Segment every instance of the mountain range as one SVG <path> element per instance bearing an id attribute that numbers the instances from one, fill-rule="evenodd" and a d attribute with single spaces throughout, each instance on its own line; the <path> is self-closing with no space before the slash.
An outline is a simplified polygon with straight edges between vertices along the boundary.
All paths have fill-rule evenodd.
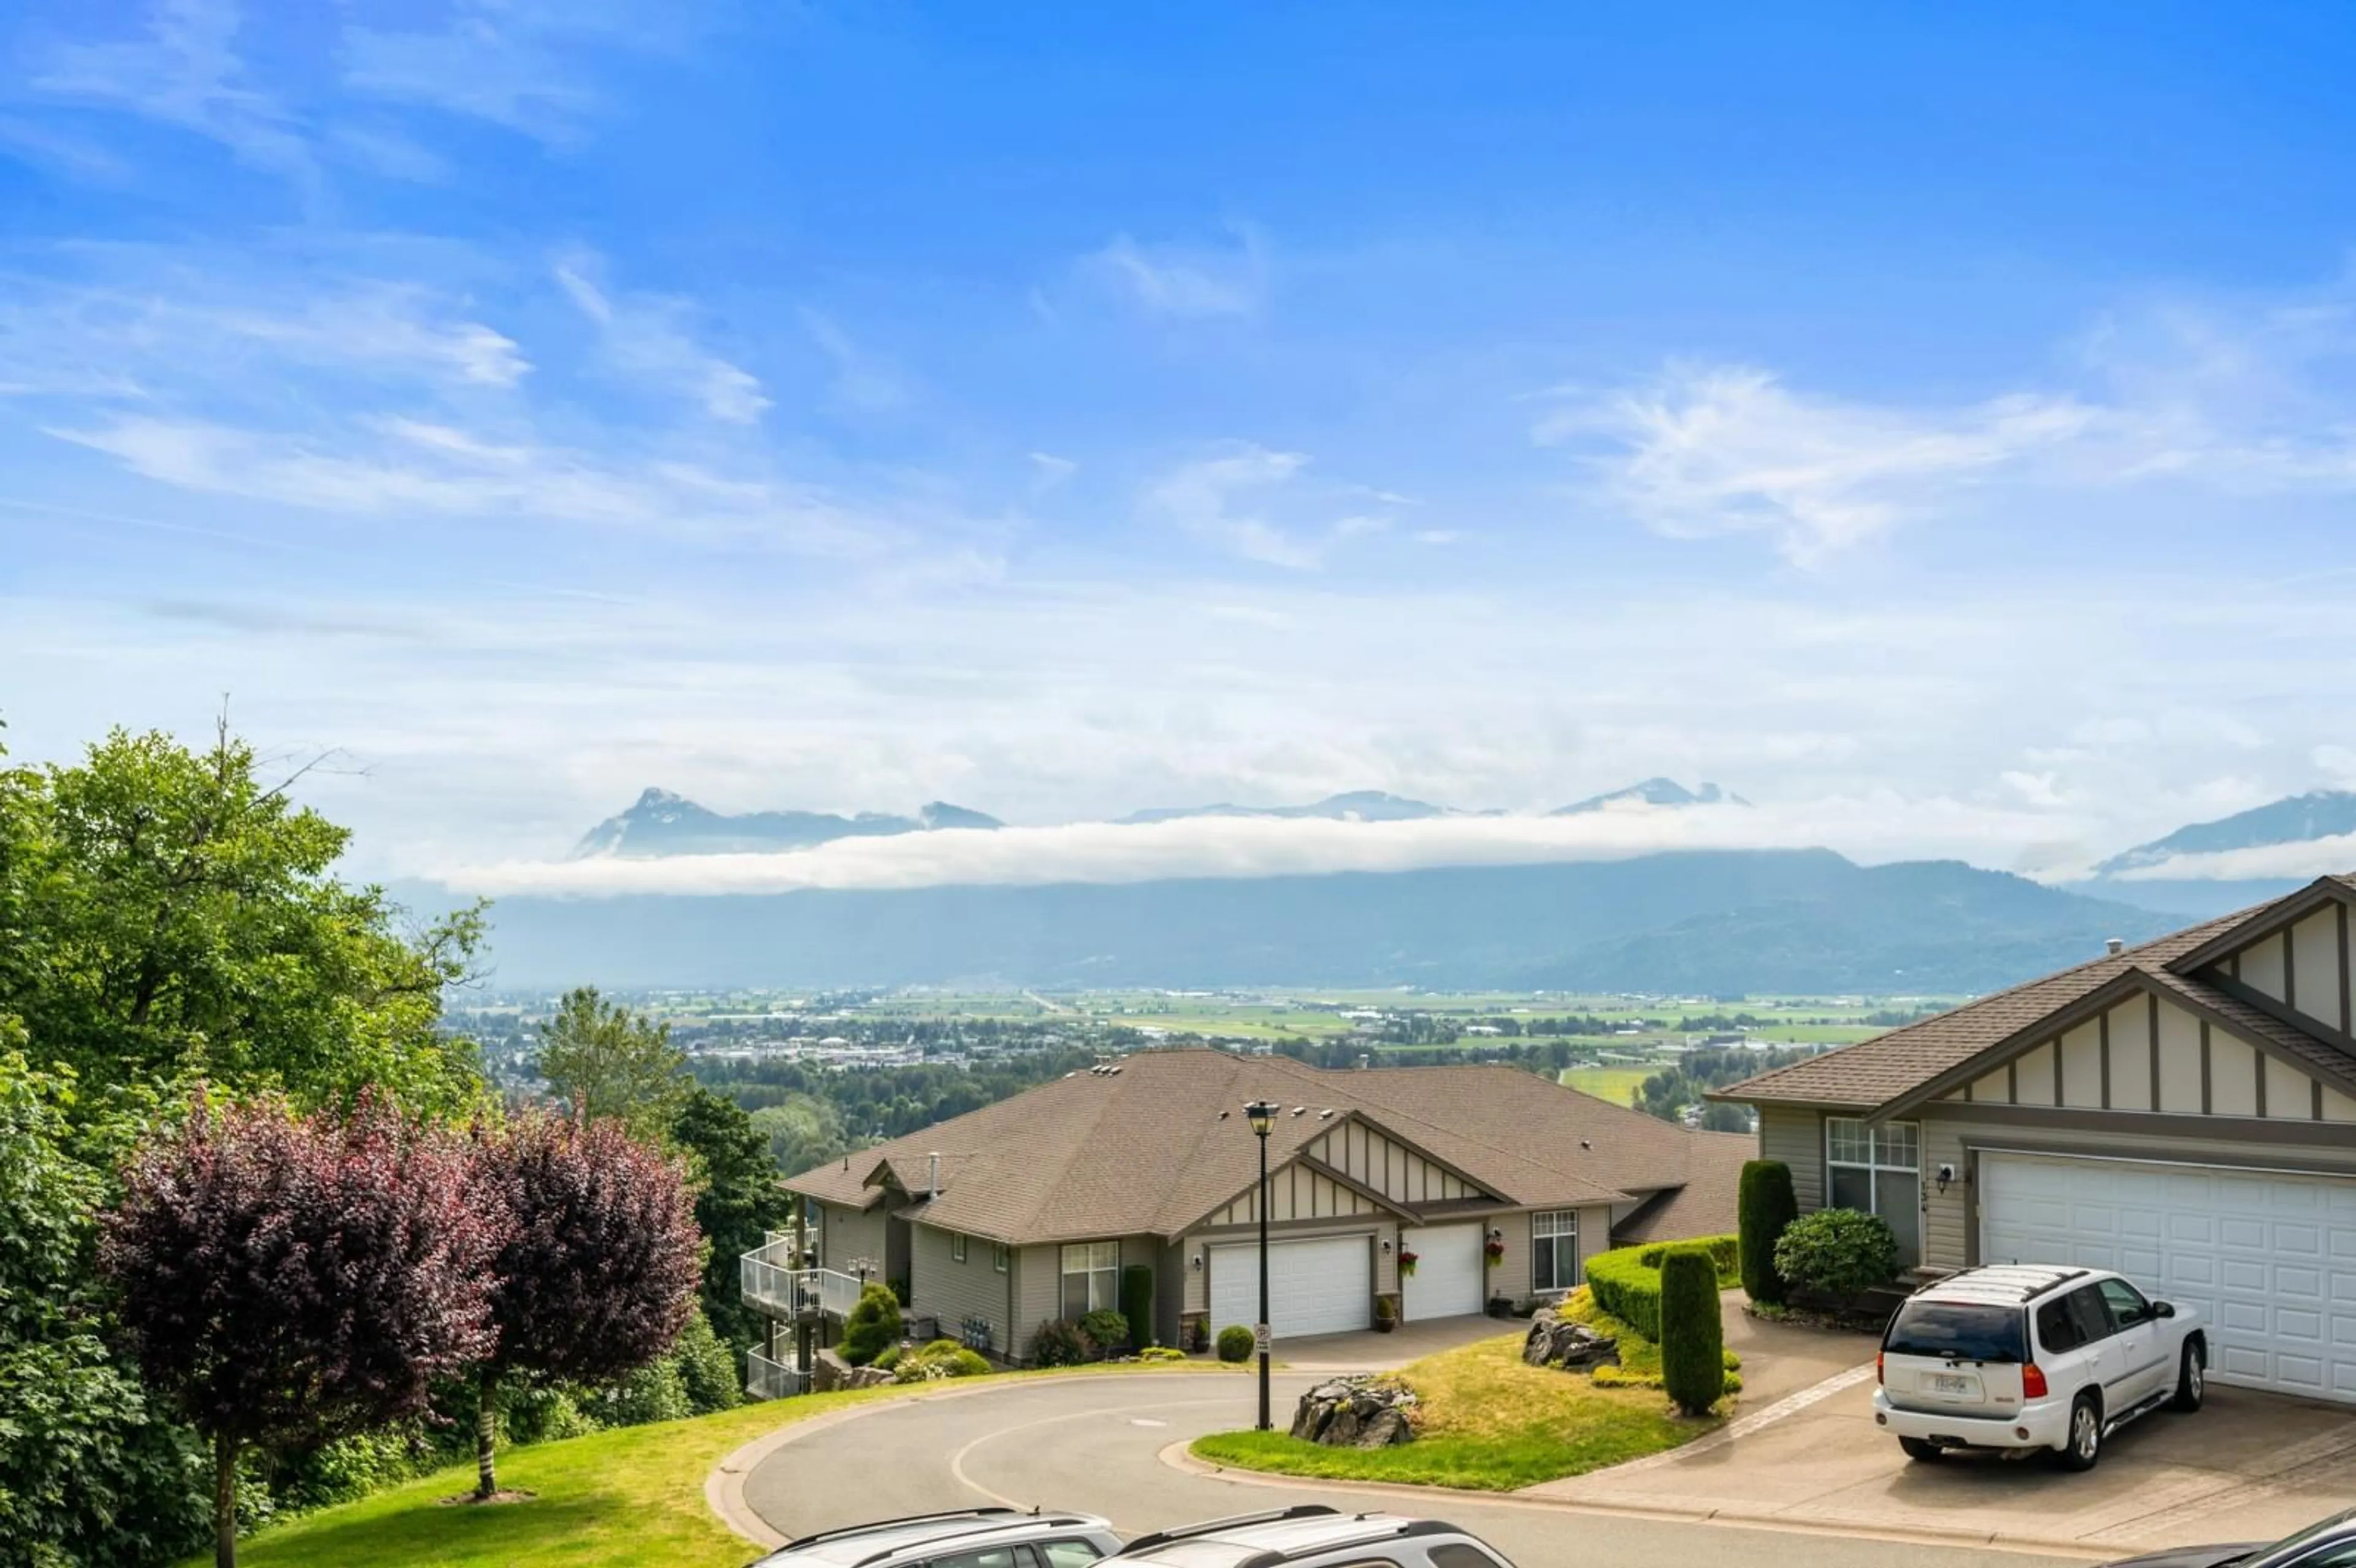
<path id="1" fill-rule="evenodd" d="M 2104 938 L 2154 936 L 2181 921 L 1946 860 L 1865 868 L 1823 849 L 1672 852 L 1613 861 L 1108 884 L 979 885 L 736 895 L 503 898 L 492 909 L 495 984 L 549 987 L 592 979 L 616 986 L 1087 985 L 1111 987 L 1326 986 L 1644 991 L 1710 997 L 1764 992 L 1946 994 L 1985 991 L 2101 952 Z"/>
<path id="2" fill-rule="evenodd" d="M 1733 849 L 1655 853 L 1612 861 L 1051 885 L 973 885 L 739 894 L 503 898 L 494 908 L 493 957 L 501 984 L 549 987 L 594 978 L 613 985 L 1419 986 L 1440 988 L 1622 990 L 1713 997 L 1778 991 L 1956 995 L 1994 989 L 2099 952 L 2105 937 L 2137 940 L 2291 890 L 2308 877 L 2220 880 L 2200 876 L 2194 858 L 2334 838 L 2356 831 L 2356 792 L 2318 791 L 2176 831 L 2102 860 L 2083 880 L 2057 888 L 1949 860 L 1861 867 L 1827 849 Z M 991 816 L 937 801 L 910 816 L 781 811 L 724 816 L 656 788 L 584 837 L 576 856 L 630 858 L 790 851 L 849 837 L 1001 827 Z M 1365 790 L 1292 806 L 1213 805 L 1141 812 L 1120 820 L 1134 825 L 1215 816 L 1388 823 L 1476 814 Z M 1691 790 L 1657 777 L 1548 814 L 1744 805 L 1712 784 Z"/>
<path id="3" fill-rule="evenodd" d="M 853 837 L 882 837 L 948 829 L 994 829 L 1003 825 L 991 816 L 943 802 L 928 803 L 914 817 L 863 812 L 851 816 L 798 811 L 769 811 L 731 816 L 716 813 L 678 795 L 649 786 L 631 806 L 593 827 L 572 851 L 574 859 L 595 857 L 637 858 L 788 851 Z"/>
<path id="4" fill-rule="evenodd" d="M 2327 870 L 2345 870 L 2356 864 L 2356 856 L 2347 864 L 2316 862 L 2302 874 L 2270 877 L 2214 877 L 2195 858 L 2316 842 L 2356 834 L 2356 791 L 2314 790 L 2211 821 L 2190 825 L 2099 861 L 2089 879 L 2072 884 L 2076 890 L 2150 908 L 2181 910 L 2198 915 L 2223 912 L 2286 893 Z"/>

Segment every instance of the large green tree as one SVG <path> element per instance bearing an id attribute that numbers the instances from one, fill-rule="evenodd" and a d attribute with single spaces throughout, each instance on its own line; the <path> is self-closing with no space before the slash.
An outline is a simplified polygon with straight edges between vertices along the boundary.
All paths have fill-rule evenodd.
<path id="1" fill-rule="evenodd" d="M 177 1559 L 204 1540 L 203 1457 L 192 1434 L 158 1417 L 133 1369 L 110 1346 L 95 1264 L 97 1211 L 113 1185 L 106 1170 L 114 1154 L 147 1123 L 145 1109 L 132 1096 L 77 1106 L 71 1076 L 34 1069 L 21 1053 L 22 1031 L 11 1019 L 0 1018 L 0 1564 L 151 1563 Z"/>
<path id="2" fill-rule="evenodd" d="M 254 751 L 222 728 L 209 746 L 193 750 L 161 733 L 112 732 L 76 763 L 0 771 L 0 1009 L 24 1020 L 36 1060 L 70 1064 L 86 1089 L 202 1079 L 237 1091 L 282 1089 L 302 1104 L 347 1103 L 374 1084 L 416 1112 L 450 1114 L 480 1093 L 471 1047 L 439 1030 L 444 988 L 465 976 L 484 926 L 479 908 L 405 932 L 401 912 L 376 886 L 350 887 L 332 874 L 349 834 L 289 797 L 288 781 L 265 782 Z"/>
<path id="3" fill-rule="evenodd" d="M 554 1096 L 586 1120 L 611 1119 L 622 1122 L 635 1137 L 666 1139 L 691 1086 L 684 1052 L 670 1041 L 669 1026 L 603 997 L 594 987 L 582 987 L 566 993 L 553 1017 L 541 1028 L 539 1069 Z"/>
<path id="4" fill-rule="evenodd" d="M 674 1119 L 671 1142 L 691 1158 L 696 1180 L 695 1218 L 708 1246 L 701 1288 L 704 1315 L 720 1339 L 740 1350 L 760 1341 L 762 1317 L 743 1301 L 738 1259 L 762 1245 L 766 1232 L 787 1227 L 791 1203 L 770 1156 L 769 1143 L 736 1102 L 697 1084 Z"/>

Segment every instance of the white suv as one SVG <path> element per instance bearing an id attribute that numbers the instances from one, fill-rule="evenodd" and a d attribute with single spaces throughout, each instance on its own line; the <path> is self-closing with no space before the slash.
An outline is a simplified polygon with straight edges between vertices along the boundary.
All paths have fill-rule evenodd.
<path id="1" fill-rule="evenodd" d="M 1018 1510 L 1002 1507 L 977 1507 L 877 1521 L 800 1537 L 752 1564 L 750 1568 L 1086 1568 L 1119 1552 L 1121 1542 L 1106 1520 L 1092 1515 Z"/>
<path id="2" fill-rule="evenodd" d="M 2097 1463 L 2105 1437 L 2123 1424 L 2164 1403 L 2189 1412 L 2202 1403 L 2207 1348 L 2197 1313 L 2148 1298 L 2126 1278 L 2104 1270 L 2029 1265 L 1973 1268 L 1924 1287 L 1905 1300 L 1884 1334 L 1874 1406 L 1876 1424 L 1892 1432 L 1910 1458 L 1933 1461 L 1949 1448 L 2051 1449 L 2064 1467 L 2083 1471 Z"/>

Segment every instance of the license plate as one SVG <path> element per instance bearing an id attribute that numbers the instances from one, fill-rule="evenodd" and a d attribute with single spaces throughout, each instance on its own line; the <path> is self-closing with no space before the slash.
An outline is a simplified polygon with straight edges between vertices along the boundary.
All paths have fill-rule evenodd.
<path id="1" fill-rule="evenodd" d="M 1933 1392 L 1950 1394 L 1965 1394 L 1971 1392 L 1972 1380 L 1965 1376 L 1949 1374 L 1933 1374 L 1932 1379 Z"/>

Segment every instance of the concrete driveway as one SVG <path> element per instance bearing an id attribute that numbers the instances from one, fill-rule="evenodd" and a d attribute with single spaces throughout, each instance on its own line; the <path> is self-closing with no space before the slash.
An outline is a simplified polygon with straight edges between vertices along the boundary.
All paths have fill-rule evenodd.
<path id="1" fill-rule="evenodd" d="M 1530 1495 L 1595 1506 L 1649 1509 L 1815 1528 L 1866 1526 L 2115 1554 L 2192 1542 L 2272 1539 L 2356 1502 L 2356 1409 L 2211 1385 L 2207 1406 L 2197 1414 L 2151 1413 L 2115 1434 L 2096 1470 L 2072 1475 L 2037 1460 L 1956 1455 L 1933 1465 L 1912 1464 L 1871 1420 L 1872 1363 L 1860 1359 L 1849 1373 L 1824 1378 L 1827 1365 L 1871 1354 L 1869 1339 L 1760 1324 L 1730 1311 L 1729 1336 L 1745 1357 L 1743 1416 L 1728 1430 L 1662 1456 L 1533 1488 Z M 1794 1398 L 1794 1368 L 1817 1374 Z"/>

